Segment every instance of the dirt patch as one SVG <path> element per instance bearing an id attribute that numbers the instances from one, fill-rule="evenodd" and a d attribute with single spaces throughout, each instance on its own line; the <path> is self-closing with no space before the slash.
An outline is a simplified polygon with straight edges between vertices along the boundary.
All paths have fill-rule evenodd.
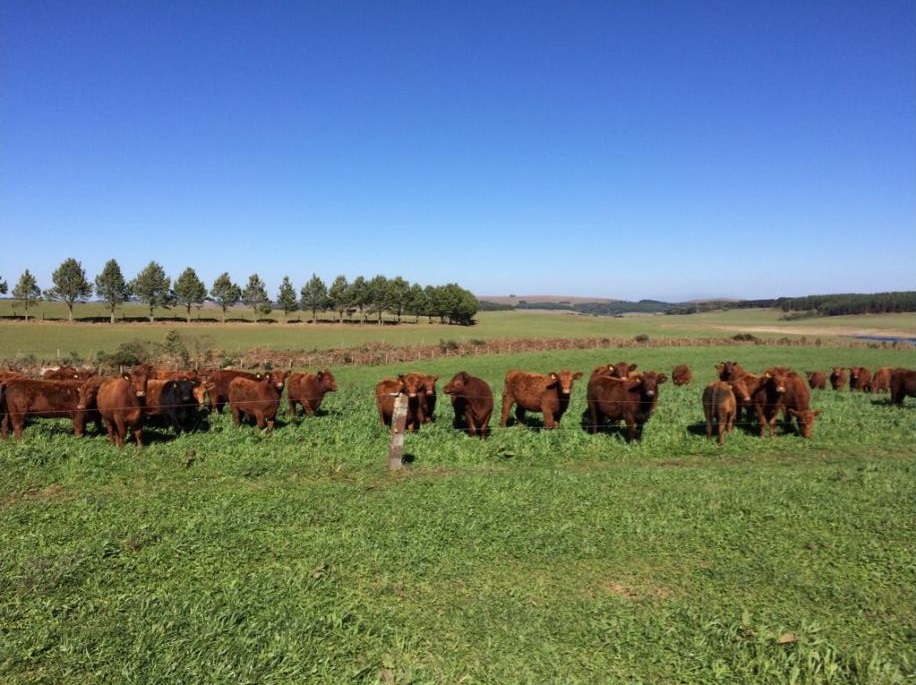
<path id="1" fill-rule="evenodd" d="M 617 581 L 612 581 L 604 586 L 605 591 L 630 601 L 637 601 L 648 598 L 661 599 L 667 599 L 672 596 L 672 592 L 666 588 L 660 587 L 639 587 Z"/>

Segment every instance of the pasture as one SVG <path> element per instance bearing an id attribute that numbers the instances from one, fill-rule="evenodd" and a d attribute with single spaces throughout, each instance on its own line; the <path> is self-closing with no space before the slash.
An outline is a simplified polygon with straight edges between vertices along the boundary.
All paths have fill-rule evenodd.
<path id="1" fill-rule="evenodd" d="M 391 474 L 384 469 L 388 436 L 375 414 L 371 388 L 383 377 L 415 366 L 334 368 L 340 390 L 326 396 L 321 415 L 278 427 L 271 436 L 233 425 L 228 414 L 210 416 L 204 430 L 174 439 L 168 430 L 149 429 L 145 448 L 112 449 L 103 436 L 74 439 L 65 421 L 39 420 L 26 429 L 23 442 L 0 442 L 0 681 L 20 683 L 175 682 L 301 683 L 912 683 L 916 555 L 912 525 L 914 400 L 893 408 L 882 395 L 813 390 L 812 405 L 824 411 L 808 441 L 783 428 L 774 439 L 760 439 L 750 426 L 739 426 L 720 449 L 704 435 L 700 393 L 718 361 L 732 357 L 754 372 L 781 363 L 802 371 L 854 365 L 912 367 L 912 350 L 761 346 L 581 350 L 424 361 L 415 368 L 440 375 L 438 420 L 406 438 L 409 467 Z M 641 443 L 628 444 L 615 434 L 589 435 L 581 429 L 585 384 L 580 381 L 558 431 L 543 431 L 535 413 L 527 425 L 496 429 L 485 443 L 455 432 L 442 386 L 462 368 L 489 381 L 498 402 L 505 370 L 582 370 L 622 359 L 668 373 L 679 362 L 691 364 L 695 381 L 685 388 L 666 383 Z"/>

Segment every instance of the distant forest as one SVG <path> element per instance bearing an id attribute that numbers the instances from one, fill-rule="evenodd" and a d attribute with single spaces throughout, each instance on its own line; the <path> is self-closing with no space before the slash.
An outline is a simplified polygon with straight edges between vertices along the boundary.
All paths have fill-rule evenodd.
<path id="1" fill-rule="evenodd" d="M 517 310 L 563 310 L 585 314 L 605 316 L 614 316 L 629 313 L 645 313 L 679 315 L 726 309 L 761 308 L 775 308 L 785 312 L 786 319 L 862 314 L 916 312 L 916 291 L 897 291 L 871 294 L 839 294 L 748 300 L 713 300 L 698 302 L 670 303 L 654 300 L 571 303 L 562 301 L 552 302 L 528 302 L 521 300 L 516 305 L 502 304 L 481 300 L 479 304 L 480 311 Z"/>

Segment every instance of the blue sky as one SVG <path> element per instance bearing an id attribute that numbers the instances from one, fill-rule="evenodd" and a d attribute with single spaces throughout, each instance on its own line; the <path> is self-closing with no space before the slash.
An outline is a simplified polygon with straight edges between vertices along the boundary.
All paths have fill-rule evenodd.
<path id="1" fill-rule="evenodd" d="M 755 298 L 841 292 L 916 289 L 916 9 L 912 0 L 868 2 L 700 2 L 629 0 L 606 2 L 375 2 L 110 1 L 5 0 L 0 7 L 0 275 L 12 286 L 26 268 L 47 288 L 55 268 L 68 256 L 80 260 L 90 280 L 114 257 L 130 279 L 154 259 L 174 278 L 190 265 L 208 285 L 225 270 L 242 285 L 257 272 L 274 295 L 284 274 L 299 288 L 311 277 L 398 275 L 423 285 L 457 282 L 479 295 L 550 294 L 676 301 L 711 296 Z"/>

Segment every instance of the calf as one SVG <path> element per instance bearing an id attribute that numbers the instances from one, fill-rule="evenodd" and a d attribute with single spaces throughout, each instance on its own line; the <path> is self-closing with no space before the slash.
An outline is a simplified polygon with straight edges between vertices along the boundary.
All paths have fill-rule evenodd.
<path id="1" fill-rule="evenodd" d="M 313 416 L 321 406 L 324 395 L 328 392 L 337 392 L 337 386 L 335 378 L 330 370 L 323 370 L 316 374 L 308 373 L 293 373 L 288 376 L 287 383 L 288 416 L 291 420 L 297 417 L 297 406 L 301 407 L 305 416 Z"/>
<path id="2" fill-rule="evenodd" d="M 500 427 L 506 427 L 511 409 L 515 404 L 515 418 L 520 425 L 524 422 L 525 411 L 542 412 L 544 419 L 544 427 L 548 429 L 556 429 L 568 406 L 574 381 L 582 378 L 582 373 L 565 370 L 544 375 L 515 370 L 511 370 L 506 374 L 502 398 L 502 405 Z"/>
<path id="3" fill-rule="evenodd" d="M 912 397 L 916 397 L 916 371 L 903 368 L 895 368 L 892 372 L 890 384 L 891 394 L 891 401 L 893 405 L 901 406 L 906 396 Z"/>
<path id="4" fill-rule="evenodd" d="M 18 378 L 7 378 L 1 383 L 4 389 L 3 416 L 0 422 L 0 436 L 7 438 L 11 426 L 16 439 L 21 439 L 27 417 L 54 418 L 63 418 L 74 420 L 79 402 L 79 390 L 82 383 L 77 380 L 53 380 Z M 78 436 L 83 433 L 77 431 L 74 423 L 74 431 Z"/>
<path id="5" fill-rule="evenodd" d="M 789 372 L 786 377 L 783 404 L 784 420 L 788 421 L 790 416 L 796 420 L 799 435 L 807 439 L 811 437 L 815 418 L 821 414 L 821 410 L 810 410 L 810 393 L 804 382 L 799 375 L 794 372 Z"/>
<path id="6" fill-rule="evenodd" d="M 223 369 L 205 372 L 203 378 L 203 384 L 209 399 L 210 409 L 215 408 L 218 413 L 222 413 L 225 404 L 229 402 L 229 384 L 236 378 L 245 378 L 251 380 L 258 380 L 259 376 L 258 374 L 231 369 Z"/>
<path id="7" fill-rule="evenodd" d="M 587 399 L 589 418 L 589 432 L 595 433 L 602 429 L 606 420 L 610 420 L 615 423 L 622 420 L 627 424 L 627 441 L 641 440 L 644 426 L 654 411 L 658 398 L 658 386 L 668 380 L 665 374 L 650 371 L 638 374 L 632 377 L 623 379 L 604 376 L 590 379 L 587 390 Z"/>
<path id="8" fill-rule="evenodd" d="M 807 371 L 806 375 L 810 389 L 826 389 L 827 377 L 825 373 L 820 371 Z"/>
<path id="9" fill-rule="evenodd" d="M 719 446 L 724 444 L 725 435 L 732 430 L 736 418 L 737 406 L 736 398 L 730 383 L 723 381 L 713 381 L 706 386 L 702 394 L 702 401 L 706 425 L 706 434 L 708 438 L 712 437 L 714 424 L 717 429 L 718 441 Z"/>
<path id="10" fill-rule="evenodd" d="M 233 417 L 233 421 L 236 426 L 240 425 L 243 417 L 253 418 L 258 428 L 269 432 L 273 429 L 285 380 L 285 372 L 270 372 L 253 378 L 238 376 L 230 381 L 228 389 L 228 399 Z"/>
<path id="11" fill-rule="evenodd" d="M 890 367 L 881 367 L 875 371 L 872 380 L 872 392 L 879 393 L 889 392 L 891 385 L 891 377 L 894 370 Z"/>
<path id="12" fill-rule="evenodd" d="M 679 364 L 673 368 L 671 379 L 674 385 L 678 386 L 687 385 L 692 381 L 692 372 L 689 366 L 685 364 Z"/>
<path id="13" fill-rule="evenodd" d="M 130 429 L 138 447 L 142 446 L 142 425 L 144 413 L 143 404 L 146 392 L 147 378 L 144 371 L 136 369 L 130 373 L 114 378 L 90 379 L 81 386 L 80 397 L 80 405 L 86 409 L 94 405 L 97 409 L 107 429 L 109 441 L 116 446 L 123 447 Z"/>
<path id="14" fill-rule="evenodd" d="M 636 371 L 638 365 L 622 361 L 612 365 L 602 365 L 595 368 L 590 375 L 590 379 L 604 376 L 616 378 L 626 378 Z"/>
<path id="15" fill-rule="evenodd" d="M 421 400 L 425 400 L 425 388 L 422 374 L 413 372 L 406 374 L 401 374 L 395 379 L 384 379 L 377 384 L 375 390 L 376 404 L 382 424 L 387 427 L 391 426 L 394 410 L 395 398 L 400 394 L 405 394 L 407 398 L 407 413 L 405 429 L 409 431 L 416 431 L 422 422 Z"/>
<path id="16" fill-rule="evenodd" d="M 751 399 L 759 427 L 761 438 L 765 435 L 767 427 L 771 437 L 775 435 L 776 423 L 779 413 L 783 408 L 786 386 L 786 379 L 788 371 L 782 367 L 773 367 L 765 372 L 758 381 L 754 390 L 751 394 Z"/>
<path id="17" fill-rule="evenodd" d="M 195 392 L 196 387 L 193 380 L 185 378 L 164 381 L 159 396 L 158 402 L 159 408 L 159 415 L 163 416 L 173 427 L 178 436 L 183 431 L 190 431 L 197 416 L 197 411 L 199 404 Z"/>
<path id="18" fill-rule="evenodd" d="M 95 374 L 90 370 L 81 370 L 69 365 L 65 365 L 54 369 L 47 369 L 42 372 L 42 378 L 48 380 L 77 380 L 84 381 Z"/>
<path id="19" fill-rule="evenodd" d="M 423 397 L 419 407 L 421 413 L 420 418 L 421 422 L 426 423 L 432 422 L 436 419 L 434 415 L 437 398 L 435 384 L 438 379 L 438 375 L 422 374 Z"/>
<path id="20" fill-rule="evenodd" d="M 866 392 L 871 392 L 871 384 L 872 378 L 871 371 L 865 367 L 858 366 L 849 368 L 849 386 L 851 391 Z"/>
<path id="21" fill-rule="evenodd" d="M 715 366 L 719 380 L 726 381 L 734 380 L 743 376 L 747 373 L 736 361 L 724 361 Z"/>
<path id="22" fill-rule="evenodd" d="M 453 426 L 457 429 L 462 429 L 462 421 L 469 435 L 473 436 L 478 435 L 482 438 L 486 438 L 490 434 L 489 423 L 494 406 L 492 391 L 487 383 L 481 379 L 462 371 L 456 374 L 443 389 L 444 393 L 450 396 L 455 415 Z"/>
<path id="23" fill-rule="evenodd" d="M 840 367 L 832 367 L 831 373 L 829 379 L 832 388 L 836 391 L 843 390 L 846 386 L 848 378 L 847 374 L 844 368 Z"/>

